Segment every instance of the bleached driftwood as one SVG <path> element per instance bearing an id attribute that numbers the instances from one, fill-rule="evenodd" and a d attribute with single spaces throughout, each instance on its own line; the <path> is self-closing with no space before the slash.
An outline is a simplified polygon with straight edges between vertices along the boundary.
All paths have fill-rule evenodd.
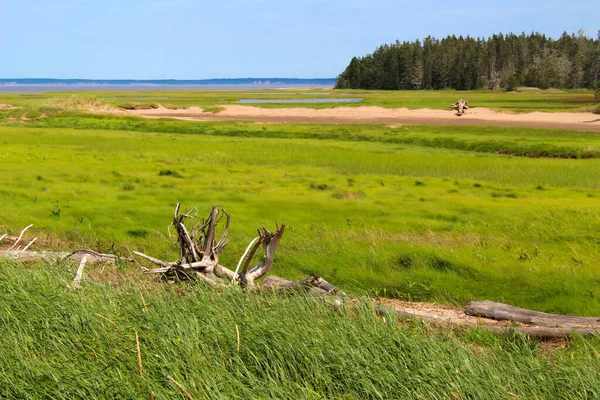
<path id="1" fill-rule="evenodd" d="M 76 251 L 70 253 L 66 252 L 42 251 L 32 251 L 23 249 L 25 250 L 0 250 L 0 258 L 23 262 L 36 261 L 57 262 L 69 260 L 80 262 L 83 257 L 87 255 L 87 263 L 91 264 L 106 263 L 113 263 L 117 261 L 123 261 L 132 262 L 137 264 L 137 260 L 117 256 L 112 254 L 103 254 L 87 249 L 76 250 Z M 29 244 L 32 244 L 32 240 Z"/>
<path id="2" fill-rule="evenodd" d="M 543 313 L 511 306 L 505 304 L 488 301 L 469 302 L 464 311 L 465 315 L 485 318 L 502 321 L 512 322 L 514 324 L 505 326 L 486 324 L 483 319 L 477 323 L 463 320 L 455 320 L 436 316 L 417 314 L 397 309 L 393 310 L 394 314 L 400 319 L 417 319 L 425 321 L 434 326 L 456 329 L 481 328 L 495 333 L 504 334 L 515 331 L 534 338 L 543 339 L 569 338 L 574 334 L 586 337 L 599 335 L 600 329 L 600 318 L 569 316 Z M 391 311 L 390 308 L 381 305 L 376 307 L 379 314 L 384 314 Z"/>
<path id="3" fill-rule="evenodd" d="M 214 205 L 206 219 L 197 220 L 197 209 L 193 209 L 185 213 L 180 212 L 180 204 L 177 204 L 171 226 L 175 228 L 179 250 L 179 260 L 172 262 L 167 262 L 136 251 L 134 254 L 160 267 L 159 268 L 143 270 L 145 274 L 157 274 L 174 275 L 181 273 L 191 277 L 196 277 L 213 286 L 233 282 L 238 283 L 245 287 L 254 287 L 254 282 L 266 274 L 271 270 L 276 249 L 279 242 L 285 231 L 285 224 L 277 227 L 276 231 L 271 232 L 265 228 L 258 229 L 258 238 L 250 248 L 245 258 L 239 261 L 244 263 L 240 271 L 235 272 L 219 263 L 219 255 L 229 241 L 227 237 L 231 220 L 230 214 L 223 210 L 219 212 L 218 206 Z M 251 268 L 249 267 L 253 257 L 262 245 L 265 254 L 261 263 Z M 216 229 L 224 217 L 226 226 L 218 241 Z M 188 228 L 185 223 L 192 220 L 192 225 Z"/>
<path id="4" fill-rule="evenodd" d="M 457 116 L 461 116 L 466 112 L 464 111 L 469 109 L 467 100 L 460 99 L 454 104 L 450 105 L 450 109 L 456 110 L 456 114 Z"/>
<path id="5" fill-rule="evenodd" d="M 195 208 L 185 213 L 181 212 L 179 203 L 177 204 L 171 226 L 175 228 L 180 258 L 176 261 L 170 262 L 164 261 L 140 252 L 134 252 L 135 255 L 155 264 L 158 268 L 144 270 L 144 274 L 159 274 L 169 276 L 181 274 L 188 277 L 197 278 L 212 286 L 217 286 L 231 284 L 238 284 L 245 288 L 255 288 L 257 280 L 263 277 L 271 271 L 277 247 L 285 231 L 285 223 L 280 226 L 276 226 L 276 230 L 272 232 L 263 227 L 258 229 L 258 237 L 250 243 L 240 260 L 235 271 L 219 264 L 219 255 L 228 243 L 227 235 L 229 231 L 231 219 L 230 214 L 223 210 L 219 211 L 218 206 L 214 204 L 207 218 L 197 221 L 198 210 Z M 263 282 L 263 287 L 278 291 L 294 289 L 303 290 L 309 288 L 319 294 L 343 294 L 334 286 L 316 275 L 298 282 L 291 282 L 281 278 L 271 276 Z M 261 247 L 264 253 L 261 261 L 252 268 L 251 264 L 254 257 Z M 217 228 L 221 220 L 225 220 L 225 229 L 217 241 Z M 186 225 L 189 221 L 193 222 Z"/>
<path id="6" fill-rule="evenodd" d="M 83 273 L 85 265 L 87 261 L 87 255 L 84 255 L 82 258 L 77 271 L 74 279 L 71 285 L 72 288 L 77 290 L 81 288 L 81 284 L 80 283 L 83 277 Z"/>
<path id="7" fill-rule="evenodd" d="M 15 261 L 40 261 L 55 262 L 63 260 L 70 253 L 63 252 L 41 251 L 26 251 L 8 250 L 0 251 L 0 258 L 8 259 Z"/>
<path id="8" fill-rule="evenodd" d="M 291 281 L 275 276 L 270 276 L 264 279 L 261 286 L 266 289 L 279 292 L 294 291 L 306 291 L 312 294 L 328 294 L 345 296 L 345 293 L 338 288 L 317 275 L 313 275 L 310 277 L 296 281 Z"/>
<path id="9" fill-rule="evenodd" d="M 490 301 L 473 301 L 468 303 L 464 310 L 466 315 L 483 317 L 501 321 L 509 321 L 542 327 L 558 328 L 573 328 L 590 327 L 600 329 L 600 318 L 562 315 L 539 312 Z"/>
<path id="10" fill-rule="evenodd" d="M 462 321 L 455 321 L 444 318 L 410 313 L 402 310 L 392 310 L 387 307 L 382 306 L 378 306 L 376 311 L 380 314 L 385 314 L 391 311 L 395 313 L 396 317 L 403 320 L 416 319 L 425 321 L 436 327 L 456 329 L 465 329 L 478 328 L 487 330 L 494 333 L 503 334 L 514 332 L 519 332 L 529 337 L 541 339 L 550 339 L 569 338 L 574 334 L 586 337 L 597 336 L 599 332 L 598 328 L 588 327 L 571 328 L 563 327 L 555 327 L 523 326 L 516 325 L 512 326 L 493 326 Z"/>

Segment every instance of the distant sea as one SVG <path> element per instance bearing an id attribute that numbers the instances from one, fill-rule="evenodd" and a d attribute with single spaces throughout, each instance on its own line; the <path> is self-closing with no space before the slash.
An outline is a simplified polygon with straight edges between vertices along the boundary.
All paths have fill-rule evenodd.
<path id="1" fill-rule="evenodd" d="M 217 79 L 195 80 L 98 80 L 76 79 L 0 79 L 0 93 L 10 94 L 60 92 L 91 91 L 147 91 L 170 90 L 261 90 L 305 87 L 310 88 L 315 88 L 319 87 L 330 88 L 335 85 L 336 79 L 332 78 L 303 79 L 285 78 L 243 78 L 241 79 Z"/>

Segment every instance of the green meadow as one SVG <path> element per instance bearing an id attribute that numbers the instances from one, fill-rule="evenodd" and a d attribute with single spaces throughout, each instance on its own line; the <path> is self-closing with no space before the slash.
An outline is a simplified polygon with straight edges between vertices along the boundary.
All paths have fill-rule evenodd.
<path id="1" fill-rule="evenodd" d="M 291 279 L 315 272 L 351 292 L 462 305 L 472 299 L 490 299 L 546 311 L 589 315 L 600 314 L 598 212 L 600 159 L 507 156 L 484 151 L 468 151 L 439 145 L 386 140 L 394 130 L 383 126 L 264 125 L 249 123 L 207 123 L 63 114 L 31 121 L 5 119 L 0 138 L 0 219 L 5 229 L 14 234 L 30 222 L 51 248 L 87 247 L 124 254 L 139 250 L 172 260 L 177 255 L 167 230 L 175 204 L 180 201 L 185 208 L 199 207 L 203 214 L 215 203 L 233 214 L 231 240 L 221 262 L 234 265 L 259 226 L 274 227 L 276 222 L 286 222 L 289 227 L 278 252 L 274 273 Z M 527 130 L 516 128 L 464 128 L 424 127 L 408 126 L 399 131 L 417 137 L 452 135 L 465 143 L 500 144 L 527 138 Z M 564 132 L 532 130 L 530 138 L 540 149 L 567 144 L 576 151 L 599 146 L 597 133 Z"/>
<path id="2" fill-rule="evenodd" d="M 271 228 L 284 221 L 288 227 L 277 251 L 272 273 L 292 280 L 315 272 L 356 298 L 337 308 L 310 297 L 241 292 L 238 288 L 213 289 L 191 281 L 168 283 L 143 274 L 135 265 L 87 266 L 81 290 L 69 290 L 77 265 L 66 263 L 0 263 L 0 398 L 106 399 L 175 398 L 387 399 L 392 398 L 575 399 L 600 397 L 597 337 L 545 343 L 514 333 L 499 335 L 480 329 L 456 331 L 430 327 L 418 321 L 398 322 L 393 314 L 377 315 L 370 298 L 381 296 L 462 306 L 470 300 L 489 299 L 541 311 L 600 316 L 600 181 L 600 137 L 598 133 L 523 128 L 359 125 L 302 125 L 156 120 L 93 114 L 80 109 L 125 101 L 96 99 L 93 94 L 59 95 L 48 101 L 41 95 L 0 96 L 0 103 L 16 104 L 21 108 L 0 110 L 0 233 L 18 234 L 25 225 L 34 224 L 26 238 L 39 237 L 36 248 L 68 250 L 85 247 L 129 257 L 134 249 L 170 261 L 179 257 L 168 228 L 176 202 L 205 214 L 214 203 L 232 214 L 231 241 L 220 257 L 222 265 L 235 265 L 260 226 Z M 566 101 L 589 92 L 492 94 L 476 92 L 468 95 L 512 104 L 510 96 L 531 96 L 513 112 L 587 107 L 583 101 Z M 454 92 L 412 94 L 368 92 L 365 102 L 386 106 L 443 108 L 459 94 Z M 213 99 L 221 93 L 168 92 L 172 98 L 195 97 L 191 100 L 174 100 L 177 106 L 218 107 L 230 100 Z"/>

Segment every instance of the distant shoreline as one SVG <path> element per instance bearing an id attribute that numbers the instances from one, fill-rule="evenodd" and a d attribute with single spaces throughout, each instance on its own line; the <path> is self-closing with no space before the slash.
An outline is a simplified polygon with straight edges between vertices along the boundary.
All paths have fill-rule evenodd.
<path id="1" fill-rule="evenodd" d="M 97 80 L 75 79 L 0 79 L 0 93 L 8 94 L 37 93 L 75 91 L 79 92 L 86 91 L 148 91 L 173 90 L 254 90 L 297 88 L 332 88 L 335 84 L 335 79 L 303 79 L 281 78 L 244 78 L 242 79 L 218 79 L 196 80 Z"/>

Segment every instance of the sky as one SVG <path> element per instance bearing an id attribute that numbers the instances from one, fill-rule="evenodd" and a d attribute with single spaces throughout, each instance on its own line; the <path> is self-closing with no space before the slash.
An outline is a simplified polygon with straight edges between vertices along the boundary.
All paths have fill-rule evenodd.
<path id="1" fill-rule="evenodd" d="M 333 78 L 343 71 L 353 56 L 364 56 L 383 44 L 432 36 L 443 37 L 449 34 L 485 36 L 500 32 L 539 32 L 558 38 L 563 31 L 571 33 L 583 29 L 587 35 L 595 38 L 600 25 L 598 0 L 534 0 L 449 1 L 417 0 L 157 0 L 0 0 L 0 78 L 159 79 L 195 79 L 261 77 Z"/>

